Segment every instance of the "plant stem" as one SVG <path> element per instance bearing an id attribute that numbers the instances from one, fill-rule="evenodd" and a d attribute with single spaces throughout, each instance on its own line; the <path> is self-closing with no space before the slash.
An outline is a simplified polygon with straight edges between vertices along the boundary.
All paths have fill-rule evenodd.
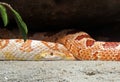
<path id="1" fill-rule="evenodd" d="M 0 2 L 0 5 L 3 5 L 7 7 L 11 10 L 13 10 L 13 9 L 10 4 L 4 2 Z"/>

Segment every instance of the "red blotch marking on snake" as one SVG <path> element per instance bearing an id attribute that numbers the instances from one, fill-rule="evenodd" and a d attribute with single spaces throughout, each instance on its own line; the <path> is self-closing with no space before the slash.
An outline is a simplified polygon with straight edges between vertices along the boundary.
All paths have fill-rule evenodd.
<path id="1" fill-rule="evenodd" d="M 60 50 L 58 48 L 58 44 L 56 43 L 52 46 L 51 46 L 47 43 L 49 42 L 41 41 L 44 45 L 51 49 L 56 50 Z"/>
<path id="2" fill-rule="evenodd" d="M 80 40 L 84 38 L 90 38 L 90 36 L 85 34 L 83 35 L 78 36 L 74 39 L 76 40 Z"/>
<path id="3" fill-rule="evenodd" d="M 120 43 L 114 42 L 105 42 L 105 44 L 103 44 L 103 47 L 106 48 L 114 48 L 120 45 L 118 44 Z"/>
<path id="4" fill-rule="evenodd" d="M 20 48 L 20 50 L 24 51 L 25 52 L 30 52 L 34 50 L 31 48 L 31 44 L 32 40 L 28 40 L 24 43 L 23 44 Z"/>
<path id="5" fill-rule="evenodd" d="M 95 52 L 92 56 L 92 58 L 90 59 L 94 60 L 98 60 L 98 52 Z"/>
<path id="6" fill-rule="evenodd" d="M 18 39 L 15 41 L 20 43 L 24 41 L 21 39 Z"/>
<path id="7" fill-rule="evenodd" d="M 0 49 L 2 49 L 6 47 L 8 45 L 9 41 L 10 40 L 0 40 Z"/>
<path id="8" fill-rule="evenodd" d="M 86 43 L 87 48 L 89 45 L 91 47 L 94 43 L 96 41 L 92 40 L 87 40 Z"/>

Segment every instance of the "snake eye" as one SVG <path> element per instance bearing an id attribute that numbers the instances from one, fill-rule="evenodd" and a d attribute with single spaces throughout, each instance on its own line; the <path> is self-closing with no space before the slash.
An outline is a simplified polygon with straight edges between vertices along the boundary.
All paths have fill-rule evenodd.
<path id="1" fill-rule="evenodd" d="M 52 57 L 54 55 L 52 51 L 50 54 Z"/>

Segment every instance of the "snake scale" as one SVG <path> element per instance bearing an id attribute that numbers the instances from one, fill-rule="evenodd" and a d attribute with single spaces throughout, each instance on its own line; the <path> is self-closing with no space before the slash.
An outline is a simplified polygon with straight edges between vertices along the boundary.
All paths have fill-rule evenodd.
<path id="1" fill-rule="evenodd" d="M 36 33 L 30 37 L 29 38 L 25 43 L 23 39 L 8 39 L 5 37 L 14 36 L 13 34 L 5 30 L 1 31 L 0 32 L 2 36 L 0 40 L 0 60 L 102 60 L 109 61 L 107 60 L 114 61 L 120 61 L 120 42 L 112 42 L 98 41 L 94 40 L 91 36 L 84 32 L 73 32 L 73 30 L 64 30 L 52 35 L 45 35 L 47 34 L 46 32 L 40 33 Z M 2 35 L 5 34 L 7 35 Z M 6 32 L 8 33 L 5 33 Z"/>

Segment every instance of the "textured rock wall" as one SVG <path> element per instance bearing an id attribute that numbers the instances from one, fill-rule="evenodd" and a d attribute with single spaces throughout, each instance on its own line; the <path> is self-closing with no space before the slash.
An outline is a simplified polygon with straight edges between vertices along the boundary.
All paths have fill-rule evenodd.
<path id="1" fill-rule="evenodd" d="M 44 27 L 51 26 L 64 27 L 68 27 L 72 26 L 72 27 L 76 26 L 85 25 L 94 25 L 107 24 L 109 23 L 110 25 L 112 21 L 113 25 L 115 23 L 119 23 L 120 21 L 120 1 L 118 0 L 83 0 L 68 0 L 70 1 L 62 0 L 0 0 L 2 1 L 10 3 L 22 16 L 29 26 L 29 27 L 40 28 L 42 27 L 40 26 L 46 26 Z"/>

